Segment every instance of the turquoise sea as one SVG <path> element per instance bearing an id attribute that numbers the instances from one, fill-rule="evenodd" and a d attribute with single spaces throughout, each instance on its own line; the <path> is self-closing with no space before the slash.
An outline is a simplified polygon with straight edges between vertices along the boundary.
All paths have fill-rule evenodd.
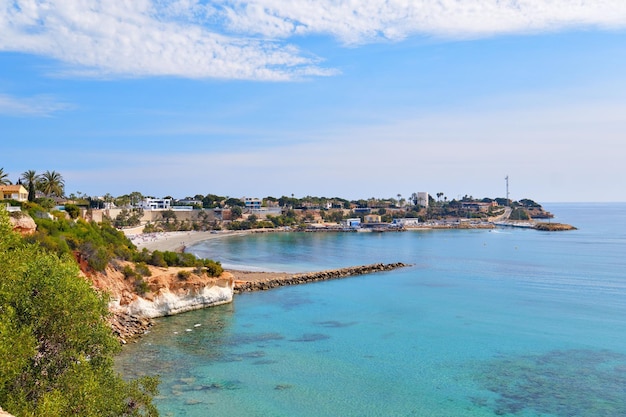
<path id="1" fill-rule="evenodd" d="M 517 416 L 521 417 L 626 416 L 626 204 L 544 204 L 562 222 L 578 226 L 576 231 L 552 233 L 518 229 L 426 231 L 397 233 L 305 233 L 253 235 L 212 240 L 191 248 L 192 253 L 219 260 L 229 267 L 282 271 L 311 271 L 379 262 L 406 262 L 414 266 L 396 271 L 237 295 L 232 304 L 161 319 L 151 332 L 137 343 L 126 346 L 117 361 L 118 370 L 128 377 L 159 374 L 162 380 L 157 404 L 163 416 L 409 416 L 466 417 Z"/>

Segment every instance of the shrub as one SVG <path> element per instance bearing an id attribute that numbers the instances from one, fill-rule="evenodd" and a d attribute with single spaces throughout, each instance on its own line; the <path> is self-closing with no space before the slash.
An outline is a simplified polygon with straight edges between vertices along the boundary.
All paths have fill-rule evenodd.
<path id="1" fill-rule="evenodd" d="M 125 278 L 127 279 L 136 277 L 137 275 L 136 271 L 129 265 L 128 264 L 123 267 L 122 272 Z"/>
<path id="2" fill-rule="evenodd" d="M 182 270 L 177 273 L 177 278 L 181 280 L 185 280 L 189 278 L 191 276 L 191 272 L 187 270 Z"/>
<path id="3" fill-rule="evenodd" d="M 148 284 L 143 278 L 139 277 L 138 277 L 135 282 L 135 292 L 141 295 L 145 295 L 146 293 L 150 292 L 150 288 Z"/>
<path id="4" fill-rule="evenodd" d="M 150 259 L 148 263 L 154 266 L 161 267 L 167 267 L 168 265 L 164 258 L 163 253 L 159 251 L 153 251 Z"/>
<path id="5" fill-rule="evenodd" d="M 108 264 L 111 259 L 111 257 L 105 248 L 99 246 L 95 246 L 92 242 L 85 242 L 79 247 L 79 251 L 84 258 L 87 262 L 90 267 L 97 271 L 104 271 Z"/>
<path id="6" fill-rule="evenodd" d="M 148 277 L 152 275 L 150 270 L 146 264 L 142 262 L 135 264 L 135 270 L 136 274 L 137 274 L 144 277 Z"/>
<path id="7" fill-rule="evenodd" d="M 80 208 L 77 206 L 73 204 L 66 204 L 65 207 L 65 212 L 73 219 L 77 219 L 80 214 Z"/>
<path id="8" fill-rule="evenodd" d="M 208 276 L 212 277 L 216 277 L 220 276 L 223 272 L 223 268 L 221 265 L 221 263 L 213 260 L 206 260 L 204 261 L 204 265 L 206 268 L 206 272 Z"/>

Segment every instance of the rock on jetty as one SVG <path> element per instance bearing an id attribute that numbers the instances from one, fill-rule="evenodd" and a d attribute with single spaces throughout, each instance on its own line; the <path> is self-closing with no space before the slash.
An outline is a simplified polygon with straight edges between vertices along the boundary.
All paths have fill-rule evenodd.
<path id="1" fill-rule="evenodd" d="M 387 264 L 379 263 L 367 265 L 315 272 L 299 274 L 282 278 L 271 278 L 266 280 L 252 281 L 235 280 L 234 293 L 273 289 L 277 287 L 302 284 L 361 275 L 378 272 L 388 271 L 409 266 L 403 263 L 395 263 Z"/>

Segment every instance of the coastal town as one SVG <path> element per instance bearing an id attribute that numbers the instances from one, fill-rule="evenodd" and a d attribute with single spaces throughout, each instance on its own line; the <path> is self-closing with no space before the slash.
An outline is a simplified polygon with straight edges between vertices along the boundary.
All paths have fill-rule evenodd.
<path id="1" fill-rule="evenodd" d="M 231 198 L 210 194 L 176 199 L 171 196 L 156 198 L 136 192 L 116 197 L 109 195 L 93 197 L 80 193 L 67 196 L 58 192 L 46 193 L 37 190 L 29 199 L 29 192 L 19 179 L 16 184 L 0 185 L 0 196 L 5 202 L 9 211 L 19 211 L 22 203 L 36 200 L 50 211 L 55 210 L 66 213 L 72 218 L 79 217 L 89 221 L 109 222 L 128 235 L 160 232 L 189 231 L 260 230 L 370 232 L 403 231 L 409 229 L 481 228 L 510 227 L 535 228 L 541 230 L 569 230 L 571 226 L 551 222 L 553 215 L 543 209 L 541 205 L 530 199 L 512 200 L 508 198 L 476 198 L 467 195 L 450 200 L 440 191 L 435 198 L 427 192 L 414 192 L 406 199 L 400 194 L 393 198 L 374 198 L 355 200 L 309 196 L 301 198 L 283 196 L 279 198 L 271 197 L 261 198 L 253 197 Z"/>

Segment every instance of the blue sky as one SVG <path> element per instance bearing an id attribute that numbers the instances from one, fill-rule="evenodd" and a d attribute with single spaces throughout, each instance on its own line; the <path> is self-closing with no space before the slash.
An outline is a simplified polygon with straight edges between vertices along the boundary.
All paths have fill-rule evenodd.
<path id="1" fill-rule="evenodd" d="M 510 177 L 511 198 L 544 201 L 626 201 L 626 3 L 622 0 L 446 0 L 384 1 L 312 0 L 122 1 L 0 0 L 0 165 L 14 182 L 24 170 L 57 170 L 65 179 L 67 193 L 122 195 L 137 190 L 146 195 L 183 197 L 209 193 L 232 196 L 309 195 L 357 198 L 409 196 L 414 191 L 443 192 L 450 199 L 468 194 L 477 197 L 505 197 L 505 175 Z"/>

